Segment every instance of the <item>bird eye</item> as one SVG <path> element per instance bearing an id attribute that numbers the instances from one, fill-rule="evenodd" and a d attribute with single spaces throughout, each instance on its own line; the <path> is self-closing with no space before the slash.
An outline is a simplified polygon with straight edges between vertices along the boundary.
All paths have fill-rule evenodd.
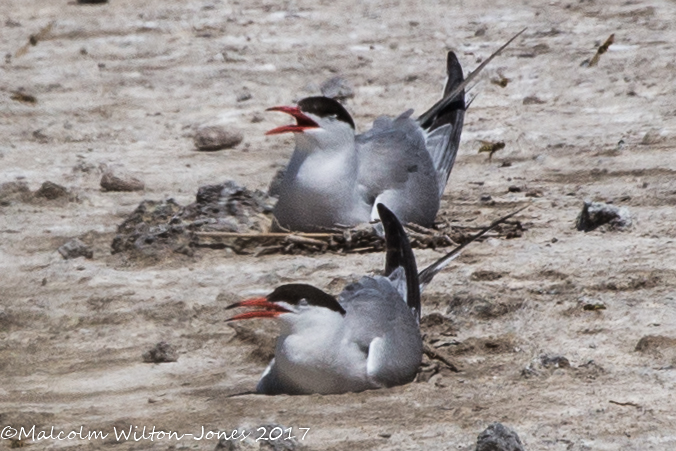
<path id="1" fill-rule="evenodd" d="M 309 305 L 306 299 L 304 298 L 302 298 L 299 302 L 299 306 L 307 306 Z"/>

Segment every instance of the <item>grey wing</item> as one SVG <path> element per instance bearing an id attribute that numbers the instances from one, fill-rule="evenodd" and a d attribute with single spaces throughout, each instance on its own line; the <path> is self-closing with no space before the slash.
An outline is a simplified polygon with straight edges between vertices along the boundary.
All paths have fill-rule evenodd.
<path id="1" fill-rule="evenodd" d="M 346 310 L 346 321 L 352 334 L 351 338 L 363 348 L 368 349 L 367 364 L 367 374 L 372 383 L 379 386 L 393 386 L 408 383 L 414 379 L 422 358 L 422 341 L 416 320 L 394 285 L 385 277 L 363 277 L 359 282 L 346 287 L 341 296 L 341 302 Z"/>
<path id="2" fill-rule="evenodd" d="M 359 160 L 359 170 L 358 183 L 363 199 L 374 208 L 371 216 L 373 220 L 379 218 L 374 206 L 378 202 L 383 203 L 390 209 L 404 222 L 413 222 L 426 226 L 432 225 L 438 209 L 439 200 L 437 174 L 426 146 L 424 131 L 415 120 L 411 119 L 412 109 L 393 120 L 385 117 L 378 118 L 374 123 L 373 129 L 356 137 L 356 147 Z"/>

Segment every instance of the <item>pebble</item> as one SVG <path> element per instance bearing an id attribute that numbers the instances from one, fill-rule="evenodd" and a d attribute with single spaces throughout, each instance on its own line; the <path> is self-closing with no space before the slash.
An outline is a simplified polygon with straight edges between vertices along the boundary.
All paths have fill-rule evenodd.
<path id="1" fill-rule="evenodd" d="M 505 426 L 498 422 L 494 422 L 487 427 L 484 431 L 479 434 L 477 441 L 476 451 L 525 451 L 522 443 L 516 432 L 512 429 Z"/>
<path id="2" fill-rule="evenodd" d="M 576 227 L 578 231 L 591 231 L 608 223 L 611 229 L 624 229 L 630 227 L 632 223 L 631 215 L 626 207 L 620 207 L 600 202 L 585 201 L 581 212 L 578 216 L 576 222 Z"/>
<path id="3" fill-rule="evenodd" d="M 215 151 L 228 148 L 233 148 L 242 142 L 243 138 L 243 134 L 239 130 L 232 128 L 227 128 L 220 126 L 207 126 L 199 129 L 194 138 L 194 142 L 197 149 L 201 151 Z"/>
<path id="4" fill-rule="evenodd" d="M 84 243 L 80 239 L 76 238 L 69 241 L 57 249 L 60 254 L 61 254 L 64 259 L 70 259 L 77 258 L 82 256 L 88 259 L 93 258 L 93 252 L 91 248 Z"/>
<path id="5" fill-rule="evenodd" d="M 320 85 L 320 89 L 323 95 L 341 101 L 354 97 L 354 92 L 352 88 L 345 79 L 339 76 L 335 76 L 326 80 Z"/>
<path id="6" fill-rule="evenodd" d="M 35 197 L 46 198 L 44 199 L 53 200 L 68 196 L 68 190 L 64 187 L 50 181 L 45 181 L 41 186 L 35 193 Z"/>
<path id="7" fill-rule="evenodd" d="M 100 182 L 101 188 L 105 191 L 115 191 L 119 192 L 140 191 L 144 190 L 145 186 L 144 182 L 133 176 L 125 170 L 121 168 L 114 168 L 106 167 Z"/>
<path id="8" fill-rule="evenodd" d="M 158 343 L 151 349 L 145 352 L 142 357 L 144 362 L 149 363 L 159 363 L 176 362 L 178 358 L 177 352 L 172 345 L 163 341 Z"/>

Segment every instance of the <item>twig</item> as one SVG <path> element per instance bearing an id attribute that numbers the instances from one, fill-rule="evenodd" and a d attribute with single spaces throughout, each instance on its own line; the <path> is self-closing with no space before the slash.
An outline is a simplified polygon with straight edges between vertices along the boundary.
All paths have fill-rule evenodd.
<path id="1" fill-rule="evenodd" d="M 335 236 L 338 234 L 330 233 L 286 233 L 282 232 L 270 233 L 255 233 L 247 232 L 249 233 L 226 232 L 195 232 L 196 236 L 210 237 L 219 238 L 217 237 L 228 238 L 251 238 L 255 239 L 276 238 L 284 238 L 292 236 L 308 238 L 330 238 Z"/>
<path id="2" fill-rule="evenodd" d="M 612 400 L 609 400 L 609 404 L 610 403 L 621 406 L 632 406 L 638 408 L 642 408 L 642 406 L 638 404 L 631 402 L 620 402 Z"/>

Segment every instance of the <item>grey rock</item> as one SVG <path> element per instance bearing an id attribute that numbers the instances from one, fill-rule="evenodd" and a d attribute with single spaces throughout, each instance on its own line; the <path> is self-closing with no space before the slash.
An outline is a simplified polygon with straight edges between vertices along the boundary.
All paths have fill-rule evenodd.
<path id="1" fill-rule="evenodd" d="M 478 435 L 477 442 L 476 451 L 524 451 L 523 445 L 517 434 L 514 430 L 503 425 L 500 423 L 496 422 L 491 424 L 482 432 Z"/>
<path id="2" fill-rule="evenodd" d="M 191 256 L 195 247 L 210 246 L 192 232 L 260 232 L 269 229 L 269 221 L 268 217 L 273 209 L 277 200 L 260 191 L 247 189 L 232 181 L 227 181 L 221 184 L 203 186 L 198 189 L 195 202 L 186 206 L 182 206 L 172 199 L 160 201 L 145 200 L 118 226 L 116 235 L 111 245 L 111 253 L 129 252 L 132 256 L 157 260 L 176 252 Z M 224 247 L 232 247 L 236 250 L 243 246 L 235 241 Z M 225 246 L 213 244 L 219 249 Z"/>
<path id="3" fill-rule="evenodd" d="M 585 201 L 581 212 L 578 216 L 576 222 L 576 227 L 578 231 L 591 231 L 607 224 L 610 229 L 624 229 L 629 228 L 632 224 L 632 219 L 628 209 L 625 207 L 620 207 L 600 202 Z"/>
<path id="4" fill-rule="evenodd" d="M 83 256 L 88 259 L 93 258 L 93 252 L 91 248 L 84 243 L 80 239 L 76 238 L 69 241 L 57 249 L 60 254 L 61 254 L 64 259 L 71 259 Z"/>
<path id="5" fill-rule="evenodd" d="M 236 100 L 237 102 L 241 102 L 246 101 L 252 99 L 252 94 L 249 90 L 245 89 L 243 90 L 237 94 Z"/>
<path id="6" fill-rule="evenodd" d="M 125 170 L 121 168 L 109 168 L 105 168 L 100 184 L 101 188 L 106 191 L 115 191 L 122 192 L 139 191 L 144 190 L 145 186 L 144 182 L 133 176 Z"/>
<path id="7" fill-rule="evenodd" d="M 656 129 L 652 129 L 645 133 L 640 144 L 644 145 L 648 145 L 657 144 L 664 141 L 664 137 L 660 135 L 660 130 Z"/>
<path id="8" fill-rule="evenodd" d="M 147 363 L 157 363 L 176 362 L 178 358 L 178 354 L 172 345 L 164 341 L 157 343 L 154 347 L 143 354 L 143 361 Z"/>
<path id="9" fill-rule="evenodd" d="M 217 444 L 215 448 L 215 451 L 236 451 L 241 449 L 241 448 L 238 443 L 231 439 L 229 439 L 221 438 Z"/>
<path id="10" fill-rule="evenodd" d="M 50 181 L 45 181 L 42 185 L 35 193 L 35 197 L 48 199 L 49 200 L 54 200 L 59 198 L 68 197 L 68 190 L 64 187 Z"/>
<path id="11" fill-rule="evenodd" d="M 534 95 L 530 96 L 528 96 L 523 99 L 523 105 L 542 104 L 546 103 L 546 101 L 541 100 L 541 99 Z"/>
<path id="12" fill-rule="evenodd" d="M 352 88 L 345 79 L 339 76 L 335 76 L 326 80 L 320 85 L 320 89 L 323 95 L 341 101 L 354 97 L 354 93 Z"/>
<path id="13" fill-rule="evenodd" d="M 552 367 L 557 368 L 570 368 L 570 362 L 566 357 L 559 355 L 542 354 L 540 357 L 540 362 L 543 367 L 548 368 Z"/>
<path id="14" fill-rule="evenodd" d="M 207 126 L 199 129 L 194 138 L 194 142 L 197 149 L 201 151 L 215 151 L 234 147 L 241 143 L 243 139 L 243 134 L 239 130 L 232 128 L 227 128 L 220 126 Z"/>

